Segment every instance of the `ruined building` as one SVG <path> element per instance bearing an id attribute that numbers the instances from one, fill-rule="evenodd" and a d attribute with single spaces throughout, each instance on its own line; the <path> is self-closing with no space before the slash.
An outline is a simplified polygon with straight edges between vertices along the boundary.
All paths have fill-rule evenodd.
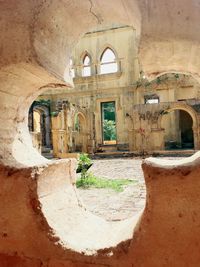
<path id="1" fill-rule="evenodd" d="M 144 144 L 144 150 L 150 143 L 157 150 L 164 146 L 185 146 L 199 148 L 199 127 L 198 88 L 200 68 L 200 29 L 199 18 L 200 8 L 199 1 L 177 0 L 147 0 L 93 0 L 87 1 L 73 0 L 28 0 L 0 0 L 0 24 L 1 28 L 0 43 L 0 140 L 1 144 L 0 149 L 0 267 L 31 267 L 159 267 L 163 266 L 174 267 L 198 267 L 200 260 L 200 244 L 199 240 L 200 230 L 200 203 L 199 188 L 200 156 L 199 152 L 190 158 L 179 161 L 165 161 L 152 158 L 144 160 L 143 167 L 147 190 L 146 205 L 143 211 L 129 220 L 110 222 L 91 214 L 84 207 L 74 187 L 76 163 L 75 159 L 65 159 L 50 161 L 41 156 L 33 146 L 28 128 L 28 111 L 34 100 L 47 90 L 57 90 L 57 95 L 64 90 L 72 90 L 72 79 L 69 74 L 70 70 L 70 58 L 74 59 L 72 53 L 74 47 L 85 33 L 91 32 L 99 25 L 108 25 L 115 23 L 131 26 L 135 31 L 135 55 L 140 64 L 139 75 L 142 70 L 142 80 L 137 87 L 138 94 L 134 94 L 133 108 L 123 114 L 123 110 L 129 109 L 123 95 L 119 101 L 118 93 L 125 86 L 121 83 L 118 90 L 113 86 L 112 100 L 108 95 L 108 101 L 118 101 L 115 106 L 121 114 L 121 119 L 125 118 L 130 128 L 118 130 L 117 144 L 126 145 L 128 138 L 135 141 L 130 146 Z M 182 116 L 181 132 L 163 140 L 158 137 L 163 135 L 162 117 L 175 110 L 182 110 L 173 117 L 178 120 Z M 63 102 L 61 108 L 63 113 L 68 111 L 73 102 Z M 39 112 L 47 116 L 48 110 L 38 106 L 33 112 Z M 121 76 L 114 80 L 122 80 L 124 68 L 122 59 L 121 72 L 110 75 Z M 93 146 L 94 136 L 87 136 L 88 148 Z M 112 50 L 120 61 L 120 49 L 113 46 Z M 90 61 L 88 55 L 84 62 L 87 70 Z M 100 139 L 95 139 L 95 149 Z M 121 47 L 128 44 L 122 40 Z M 42 145 L 47 145 L 47 136 Z M 99 98 L 95 91 L 94 98 Z M 185 75 L 191 76 L 185 80 Z M 144 101 L 150 103 L 144 106 Z M 150 137 L 153 141 L 147 142 Z M 96 57 L 96 53 L 90 57 Z"/>
<path id="2" fill-rule="evenodd" d="M 132 152 L 136 154 L 144 154 L 162 153 L 166 150 L 184 152 L 190 148 L 192 154 L 199 149 L 200 139 L 199 133 L 200 113 L 200 85 L 192 76 L 173 72 L 161 75 L 150 82 L 146 77 L 138 60 L 136 37 L 136 31 L 133 27 L 115 24 L 108 27 L 97 26 L 98 28 L 85 34 L 80 40 L 73 51 L 70 60 L 70 74 L 73 78 L 74 87 L 70 89 L 64 89 L 58 93 L 54 90 L 48 90 L 41 95 L 31 108 L 30 113 L 36 124 L 29 129 L 32 133 L 34 146 L 39 149 L 43 148 L 43 156 L 45 151 L 44 147 L 53 148 L 54 157 L 70 157 L 69 153 L 78 152 L 96 153 L 111 152 L 115 154 L 125 152 Z M 44 114 L 44 110 L 49 102 L 49 111 Z M 37 124 L 44 124 L 39 130 Z M 38 118 L 36 110 L 41 114 Z M 40 118 L 40 123 L 35 122 Z M 40 131 L 40 139 L 37 138 Z M 50 134 L 52 141 L 50 145 Z"/>

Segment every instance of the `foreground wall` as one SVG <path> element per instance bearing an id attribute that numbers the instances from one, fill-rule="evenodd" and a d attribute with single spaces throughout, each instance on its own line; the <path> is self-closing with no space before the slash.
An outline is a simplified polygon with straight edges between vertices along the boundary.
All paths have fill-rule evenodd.
<path id="1" fill-rule="evenodd" d="M 109 23 L 115 21 L 133 26 L 136 30 L 141 63 L 145 72 L 153 77 L 163 72 L 173 70 L 191 73 L 199 77 L 200 63 L 198 53 L 200 45 L 199 34 L 199 6 L 197 2 L 184 0 L 176 1 L 138 1 L 134 0 L 118 1 L 44 1 L 4 0 L 0 2 L 1 21 L 0 52 L 0 158 L 1 162 L 0 185 L 0 262 L 2 267 L 10 266 L 31 267 L 45 266 L 52 267 L 75 267 L 110 266 L 114 267 L 199 266 L 200 259 L 199 250 L 199 206 L 199 159 L 191 158 L 191 163 L 178 166 L 160 167 L 151 161 L 144 163 L 145 176 L 147 187 L 147 204 L 141 219 L 135 218 L 112 225 L 93 216 L 84 209 L 74 190 L 73 162 L 69 161 L 50 163 L 39 155 L 37 151 L 33 149 L 28 131 L 28 109 L 35 98 L 46 89 L 69 88 L 72 84 L 68 74 L 68 63 L 71 49 L 81 36 L 98 23 Z"/>
<path id="2" fill-rule="evenodd" d="M 143 164 L 147 189 L 147 202 L 143 213 L 124 221 L 114 222 L 108 222 L 92 214 L 85 209 L 74 187 L 76 165 L 74 160 L 61 160 L 36 167 L 19 169 L 1 166 L 0 171 L 1 186 L 0 191 L 0 204 L 1 214 L 0 227 L 1 231 L 0 248 L 1 252 L 0 257 L 1 266 L 18 266 L 30 267 L 34 266 L 63 267 L 86 267 L 96 266 L 119 267 L 123 266 L 127 267 L 194 266 L 199 266 L 200 257 L 199 252 L 200 247 L 199 238 L 199 222 L 200 206 L 199 189 L 200 154 L 196 154 L 193 158 L 176 162 L 166 161 L 158 165 L 158 159 L 148 159 Z"/>

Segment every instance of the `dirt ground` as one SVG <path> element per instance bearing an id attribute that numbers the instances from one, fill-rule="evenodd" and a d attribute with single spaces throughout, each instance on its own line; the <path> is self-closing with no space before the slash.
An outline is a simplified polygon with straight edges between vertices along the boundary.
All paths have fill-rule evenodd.
<path id="1" fill-rule="evenodd" d="M 109 159 L 93 160 L 93 166 L 88 170 L 98 177 L 103 177 L 111 179 L 129 179 L 134 180 L 134 182 L 124 187 L 124 192 L 116 192 L 111 189 L 78 189 L 80 195 L 84 204 L 91 212 L 108 220 L 113 221 L 121 220 L 129 218 L 144 208 L 145 204 L 146 192 L 146 188 L 144 180 L 143 172 L 141 167 L 142 159 L 138 158 L 125 158 L 121 159 Z M 172 160 L 175 158 L 167 158 Z"/>
<path id="2" fill-rule="evenodd" d="M 93 160 L 93 166 L 88 170 L 96 176 L 112 179 L 127 179 L 134 180 L 134 182 L 124 187 L 124 192 L 116 192 L 111 189 L 78 189 L 80 195 L 84 204 L 90 211 L 99 216 L 103 217 L 107 220 L 112 220 L 112 221 L 125 219 L 131 217 L 135 213 L 143 208 L 145 204 L 145 196 L 146 192 L 143 174 L 141 167 L 142 159 L 124 159 L 115 159 Z"/>

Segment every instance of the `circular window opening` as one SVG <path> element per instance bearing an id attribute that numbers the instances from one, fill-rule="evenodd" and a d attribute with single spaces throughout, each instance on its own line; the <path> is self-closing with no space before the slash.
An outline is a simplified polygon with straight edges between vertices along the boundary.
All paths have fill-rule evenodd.
<path id="1" fill-rule="evenodd" d="M 42 93 L 32 104 L 29 110 L 29 129 L 32 139 L 33 146 L 47 159 L 76 158 L 80 155 L 79 164 L 84 165 L 89 159 L 86 154 L 94 155 L 98 158 L 92 159 L 90 169 L 80 170 L 77 176 L 77 187 L 80 195 L 85 205 L 92 213 L 101 217 L 109 221 L 119 221 L 130 218 L 135 214 L 143 209 L 145 204 L 145 186 L 143 174 L 141 167 L 142 160 L 130 158 L 129 151 L 129 137 L 124 129 L 129 127 L 129 125 L 122 125 L 119 120 L 120 115 L 119 106 L 119 99 L 126 96 L 126 90 L 120 91 L 113 98 L 113 85 L 110 89 L 110 78 L 117 90 L 120 76 L 112 76 L 119 70 L 119 66 L 131 64 L 129 58 L 118 43 L 120 39 L 126 40 L 127 51 L 135 50 L 134 43 L 127 42 L 130 38 L 135 39 L 135 30 L 131 27 L 123 25 L 115 25 L 114 28 L 110 26 L 87 33 L 78 43 L 72 52 L 70 60 L 70 68 L 69 73 L 73 72 L 74 89 L 70 90 L 65 89 L 58 92 L 50 90 Z M 108 71 L 106 76 L 100 71 L 103 63 L 106 68 L 113 64 L 118 66 L 116 71 Z M 99 92 L 97 97 L 96 87 L 102 87 L 102 83 L 111 97 L 107 98 L 104 92 Z M 119 157 L 123 157 L 125 152 L 129 158 L 100 159 L 104 153 L 108 157 L 111 155 Z M 88 59 L 88 55 L 90 55 L 87 65 L 91 70 L 90 75 L 81 75 Z M 127 105 L 132 106 L 132 98 L 129 98 Z M 92 83 L 89 80 L 88 76 L 92 79 L 99 79 Z M 125 123 L 129 123 L 124 114 L 124 118 Z M 126 69 L 123 69 L 124 74 L 126 77 Z M 124 134 L 120 134 L 123 130 Z"/>
<path id="2" fill-rule="evenodd" d="M 29 110 L 28 123 L 33 145 L 38 152 L 51 161 L 38 177 L 38 193 L 43 213 L 54 233 L 67 248 L 93 255 L 98 249 L 113 247 L 121 242 L 132 239 L 133 230 L 145 205 L 145 185 L 141 165 L 141 159 L 128 158 L 124 159 L 89 159 L 88 155 L 106 154 L 122 155 L 129 152 L 129 138 L 126 132 L 120 126 L 119 100 L 122 96 L 120 91 L 113 98 L 113 85 L 110 89 L 110 80 L 118 87 L 122 66 L 126 66 L 130 61 L 127 56 L 122 54 L 124 50 L 118 44 L 117 40 L 122 38 L 128 46 L 127 51 L 136 48 L 129 42 L 130 36 L 135 37 L 135 31 L 132 27 L 120 25 L 114 28 L 101 29 L 101 37 L 96 38 L 95 45 L 91 47 L 91 39 L 98 35 L 96 31 L 88 33 L 79 42 L 72 53 L 71 68 L 69 72 L 73 78 L 75 88 L 71 90 L 48 91 L 41 94 L 32 104 Z M 78 171 L 76 185 L 72 180 L 73 161 L 71 158 L 76 158 L 83 168 Z M 113 51 L 111 60 L 102 62 L 102 54 L 106 51 Z M 111 109 L 105 111 L 106 115 L 102 118 L 102 103 L 111 103 Z M 114 64 L 116 70 L 105 72 L 100 71 L 103 63 L 106 67 Z M 107 95 L 102 91 L 97 92 L 97 87 L 102 87 L 103 83 L 107 91 Z M 83 75 L 83 71 L 89 68 L 89 75 Z M 61 162 L 55 159 L 70 159 Z M 85 55 L 90 55 L 89 60 Z M 122 130 L 124 134 L 120 137 Z M 59 180 L 58 185 L 55 179 Z M 88 166 L 85 161 L 90 163 Z"/>

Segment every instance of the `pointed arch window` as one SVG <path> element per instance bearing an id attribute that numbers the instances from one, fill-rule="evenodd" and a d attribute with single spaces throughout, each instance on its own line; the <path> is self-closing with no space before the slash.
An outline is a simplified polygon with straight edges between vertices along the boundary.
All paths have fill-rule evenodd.
<path id="1" fill-rule="evenodd" d="M 73 61 L 74 60 L 70 59 L 70 75 L 73 79 L 75 77 L 75 73 Z"/>
<path id="2" fill-rule="evenodd" d="M 91 59 L 89 55 L 87 54 L 86 54 L 83 59 L 83 65 L 82 76 L 84 77 L 91 76 Z"/>
<path id="3" fill-rule="evenodd" d="M 100 74 L 105 74 L 114 73 L 118 71 L 118 66 L 116 56 L 112 49 L 108 48 L 106 48 L 102 54 L 100 60 Z"/>

